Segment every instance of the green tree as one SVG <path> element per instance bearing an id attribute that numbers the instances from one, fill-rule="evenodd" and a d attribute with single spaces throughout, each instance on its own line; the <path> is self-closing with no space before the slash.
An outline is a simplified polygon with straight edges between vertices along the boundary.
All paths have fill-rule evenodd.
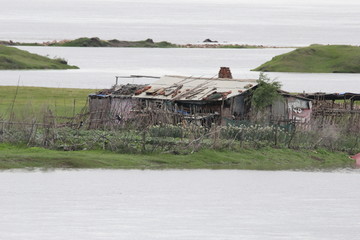
<path id="1" fill-rule="evenodd" d="M 272 80 L 265 74 L 264 73 L 260 73 L 259 78 L 257 81 L 258 84 L 252 95 L 251 103 L 255 110 L 261 111 L 262 110 L 273 103 L 278 100 L 281 100 L 282 98 L 281 94 L 279 93 L 281 86 L 282 86 L 280 82 Z"/>

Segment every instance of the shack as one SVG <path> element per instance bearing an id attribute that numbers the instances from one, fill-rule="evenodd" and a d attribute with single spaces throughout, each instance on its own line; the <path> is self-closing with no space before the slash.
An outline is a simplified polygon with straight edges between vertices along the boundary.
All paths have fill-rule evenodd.
<path id="1" fill-rule="evenodd" d="M 133 97 L 143 102 L 147 110 L 162 109 L 166 111 L 175 113 L 188 121 L 197 121 L 209 123 L 216 122 L 220 124 L 223 118 L 245 118 L 249 110 L 250 105 L 247 104 L 246 97 L 246 93 L 257 85 L 256 80 L 252 79 L 209 78 L 184 77 L 180 76 L 165 76 L 151 85 L 150 89 Z"/>
<path id="2" fill-rule="evenodd" d="M 313 103 L 313 107 L 312 120 L 317 121 L 320 126 L 332 125 L 343 126 L 341 127 L 347 126 L 348 131 L 360 131 L 360 94 L 347 92 L 343 93 L 324 93 L 319 92 L 315 93 L 311 93 L 303 94 L 304 97 L 311 99 Z"/>
<path id="3" fill-rule="evenodd" d="M 110 125 L 115 122 L 126 121 L 135 117 L 132 111 L 137 105 L 137 101 L 132 98 L 135 92 L 140 89 L 144 88 L 147 85 L 127 84 L 126 85 L 114 86 L 110 89 L 105 89 L 93 94 L 89 94 L 89 107 L 90 119 L 89 128 L 96 128 Z"/>
<path id="4" fill-rule="evenodd" d="M 148 85 L 136 85 L 130 84 L 118 86 L 116 85 L 111 89 L 98 92 L 99 93 L 89 95 L 90 115 L 90 127 L 93 128 L 110 124 L 120 124 L 127 121 L 135 119 L 140 124 L 177 123 L 185 121 L 204 125 L 208 125 L 212 123 L 221 124 L 237 121 L 246 120 L 251 121 L 252 114 L 251 103 L 251 97 L 258 84 L 256 79 L 233 79 L 229 68 L 222 67 L 217 77 L 213 78 L 178 76 L 167 75 Z M 283 91 L 279 91 L 283 98 L 269 106 L 266 110 L 269 121 L 296 121 L 305 122 L 309 120 L 311 113 L 311 100 L 304 97 L 292 95 Z"/>
<path id="5" fill-rule="evenodd" d="M 326 93 L 318 92 L 316 93 L 311 93 L 303 94 L 303 96 L 307 98 L 312 100 L 315 108 L 316 110 L 327 111 L 337 111 L 341 112 L 348 111 L 360 111 L 360 104 L 356 104 L 356 102 L 360 102 L 360 94 L 358 93 L 352 93 L 348 92 L 342 93 Z"/>

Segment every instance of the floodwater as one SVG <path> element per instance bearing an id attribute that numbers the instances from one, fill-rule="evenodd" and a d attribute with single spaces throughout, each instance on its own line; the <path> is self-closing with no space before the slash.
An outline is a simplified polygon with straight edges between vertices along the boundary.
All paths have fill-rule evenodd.
<path id="1" fill-rule="evenodd" d="M 161 49 L 139 48 L 85 48 L 53 47 L 18 47 L 28 51 L 51 57 L 63 57 L 72 65 L 76 65 L 81 68 L 77 70 L 52 70 L 0 71 L 0 85 L 40 86 L 45 87 L 74 88 L 92 88 L 99 89 L 111 87 L 115 82 L 115 76 L 144 75 L 160 76 L 168 74 L 173 75 L 215 77 L 220 66 L 227 66 L 231 68 L 234 77 L 258 79 L 259 72 L 249 71 L 276 56 L 293 50 L 292 48 L 270 49 Z M 292 92 L 360 92 L 360 74 L 319 74 L 297 73 L 267 73 L 270 78 L 275 79 L 283 84 L 283 89 Z M 120 83 L 151 83 L 152 79 L 132 79 L 120 79 Z"/>
<path id="2" fill-rule="evenodd" d="M 98 170 L 64 171 L 0 171 L 0 238 L 8 240 L 25 239 L 29 240 L 68 239 L 80 240 L 107 239 L 166 240 L 170 239 L 207 240 L 257 239 L 356 240 L 360 235 L 360 192 L 357 184 L 360 179 L 359 170 L 331 172 L 253 171 L 214 171 L 208 170 L 176 171 Z M 222 0 L 155 0 L 151 1 L 137 0 L 31 0 L 0 0 L 0 40 L 37 42 L 98 36 L 103 39 L 140 40 L 151 38 L 158 42 L 164 40 L 176 43 L 199 43 L 208 38 L 224 43 L 255 44 L 283 46 L 305 46 L 313 43 L 332 44 L 359 44 L 360 6 L 357 1 L 315 0 L 290 1 L 280 0 Z M 79 70 L 0 71 L 0 85 L 36 86 L 70 88 L 107 88 L 114 84 L 116 75 L 124 76 L 134 74 L 159 76 L 167 74 L 211 77 L 215 76 L 220 66 L 230 66 L 235 78 L 257 78 L 259 73 L 249 71 L 277 55 L 293 50 L 292 48 L 272 49 L 159 49 L 19 47 L 38 54 L 65 58 L 71 64 L 79 66 Z M 360 92 L 360 74 L 323 74 L 269 73 L 270 77 L 283 83 L 283 89 L 294 92 Z M 134 79 L 122 79 L 120 83 L 149 83 L 149 79 Z"/>
<path id="3" fill-rule="evenodd" d="M 359 2 L 355 0 L 340 1 L 336 0 L 225 0 L 220 1 L 212 0 L 153 0 L 149 1 L 141 0 L 33 0 L 29 1 L 19 0 L 0 0 L 0 39 L 19 41 L 47 41 L 96 36 L 105 39 L 141 40 L 151 38 L 157 41 L 165 40 L 178 43 L 192 43 L 201 42 L 207 38 L 224 42 L 286 46 L 308 45 L 313 43 L 332 44 L 359 44 L 360 34 L 359 28 L 360 18 L 359 12 L 360 8 Z"/>
<path id="4" fill-rule="evenodd" d="M 326 44 L 348 44 L 359 45 L 360 3 L 354 0 L 341 1 L 333 0 L 224 0 L 220 1 L 210 0 L 75 0 L 34 0 L 30 1 L 16 0 L 0 0 L 0 40 L 36 42 L 70 39 L 81 37 L 99 37 L 103 39 L 140 40 L 151 38 L 158 42 L 164 40 L 176 43 L 199 43 L 208 38 L 224 43 L 252 44 L 289 47 L 304 46 L 315 43 Z M 137 49 L 49 48 L 21 47 L 34 53 L 65 58 L 72 64 L 80 66 L 81 70 L 53 71 L 0 71 L 0 85 L 42 86 L 47 87 L 80 88 L 108 88 L 114 84 L 115 75 L 145 74 L 159 76 L 169 74 L 213 77 L 221 66 L 230 66 L 234 76 L 240 78 L 257 78 L 259 73 L 249 71 L 275 56 L 293 49 Z M 275 78 L 283 84 L 283 89 L 292 92 L 360 92 L 360 74 L 320 74 L 270 73 L 270 78 Z M 128 79 L 121 82 L 150 83 L 150 79 Z"/>
<path id="5" fill-rule="evenodd" d="M 245 239 L 250 240 L 277 239 L 336 240 L 341 239 L 352 240 L 358 239 L 360 232 L 360 192 L 357 185 L 360 179 L 360 172 L 356 170 L 329 172 L 202 170 L 170 170 L 162 171 L 144 170 L 83 170 L 77 171 L 58 170 L 49 172 L 37 171 L 0 171 L 0 227 L 1 239 L 12 240 L 25 239 L 29 240 L 68 239 L 84 240 L 103 239 L 135 239 L 139 240 L 158 239 L 214 240 L 223 239 L 232 240 Z"/>

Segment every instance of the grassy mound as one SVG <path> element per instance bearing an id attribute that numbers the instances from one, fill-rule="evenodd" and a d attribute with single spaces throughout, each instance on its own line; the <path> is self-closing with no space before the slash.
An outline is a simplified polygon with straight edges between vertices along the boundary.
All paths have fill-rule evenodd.
<path id="1" fill-rule="evenodd" d="M 275 72 L 293 72 L 316 73 L 360 73 L 360 47 L 345 45 L 310 45 L 312 46 L 297 49 L 288 53 L 276 56 L 271 60 L 256 68 L 252 71 Z"/>
<path id="2" fill-rule="evenodd" d="M 67 64 L 66 60 L 62 59 L 52 59 L 42 56 L 35 54 L 30 53 L 26 51 L 18 49 L 13 47 L 9 47 L 0 45 L 0 70 L 27 69 L 75 69 L 79 68 L 75 66 L 71 66 Z"/>

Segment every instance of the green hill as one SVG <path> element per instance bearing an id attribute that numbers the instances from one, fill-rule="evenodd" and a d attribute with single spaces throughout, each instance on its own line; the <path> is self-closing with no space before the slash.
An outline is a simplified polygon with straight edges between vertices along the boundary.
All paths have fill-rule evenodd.
<path id="1" fill-rule="evenodd" d="M 68 65 L 66 60 L 58 58 L 59 59 L 52 59 L 42 56 L 35 54 L 30 53 L 26 51 L 11 47 L 0 45 L 0 69 L 3 70 L 27 69 L 76 69 L 79 67 Z"/>
<path id="2" fill-rule="evenodd" d="M 310 45 L 312 46 L 297 49 L 288 53 L 276 56 L 271 60 L 252 70 L 252 71 L 273 72 L 293 72 L 316 73 L 360 73 L 360 47 L 345 45 Z"/>

